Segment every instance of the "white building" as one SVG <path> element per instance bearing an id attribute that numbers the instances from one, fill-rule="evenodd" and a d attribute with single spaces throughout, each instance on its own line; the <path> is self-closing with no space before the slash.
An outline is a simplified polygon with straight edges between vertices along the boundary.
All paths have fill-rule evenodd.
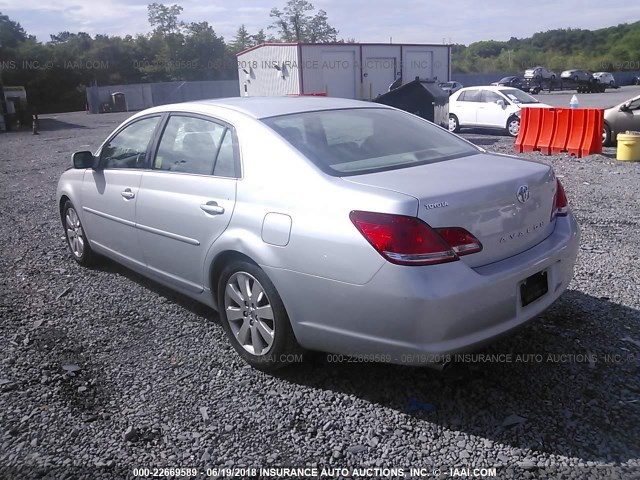
<path id="1" fill-rule="evenodd" d="M 316 44 L 300 43 L 266 43 L 246 50 L 237 54 L 240 89 L 240 94 L 247 96 L 273 96 L 323 94 L 335 97 L 369 100 L 388 91 L 388 86 L 400 77 L 404 83 L 416 78 L 446 81 L 450 79 L 450 63 L 451 53 L 449 45 L 426 44 L 367 44 L 345 43 Z"/>

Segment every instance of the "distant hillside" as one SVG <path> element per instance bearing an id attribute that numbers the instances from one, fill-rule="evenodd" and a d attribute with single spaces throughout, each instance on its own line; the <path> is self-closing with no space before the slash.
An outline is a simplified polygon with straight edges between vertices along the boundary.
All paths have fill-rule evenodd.
<path id="1" fill-rule="evenodd" d="M 640 71 L 640 22 L 595 30 L 571 29 L 559 29 L 536 33 L 531 38 L 520 39 L 513 37 L 508 41 L 482 41 L 473 43 L 468 46 L 456 45 L 452 47 L 452 72 L 457 73 L 502 72 L 514 72 L 523 71 L 531 66 L 542 65 L 556 72 L 571 68 L 580 68 L 595 71 Z"/>

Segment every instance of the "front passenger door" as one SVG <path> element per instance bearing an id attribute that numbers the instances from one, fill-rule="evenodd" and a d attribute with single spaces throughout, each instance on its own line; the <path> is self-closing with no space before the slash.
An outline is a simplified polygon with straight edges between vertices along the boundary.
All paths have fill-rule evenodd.
<path id="1" fill-rule="evenodd" d="M 94 170 L 86 170 L 82 187 L 83 216 L 87 235 L 98 250 L 116 258 L 120 261 L 133 267 L 145 265 L 135 229 L 135 209 L 142 173 L 147 166 L 150 147 L 160 121 L 161 116 L 151 116 L 133 121 L 119 131 L 103 145 L 99 153 L 99 166 Z"/>
<path id="2" fill-rule="evenodd" d="M 459 96 L 457 102 L 457 113 L 460 126 L 471 126 L 476 125 L 477 111 L 480 99 L 480 90 L 476 89 L 472 89 L 462 92 Z"/>
<path id="3" fill-rule="evenodd" d="M 499 127 L 503 128 L 506 126 L 505 107 L 495 103 L 499 100 L 503 100 L 505 106 L 508 102 L 500 95 L 492 91 L 486 90 L 482 90 L 481 101 L 478 105 L 477 116 L 477 124 L 480 126 Z"/>

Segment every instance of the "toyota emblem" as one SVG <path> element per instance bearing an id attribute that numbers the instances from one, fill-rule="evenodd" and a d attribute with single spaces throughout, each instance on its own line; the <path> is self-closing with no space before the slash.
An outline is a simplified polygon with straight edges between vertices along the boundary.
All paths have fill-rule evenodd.
<path id="1" fill-rule="evenodd" d="M 530 195 L 528 185 L 522 185 L 518 188 L 516 196 L 519 202 L 524 204 L 529 198 Z"/>

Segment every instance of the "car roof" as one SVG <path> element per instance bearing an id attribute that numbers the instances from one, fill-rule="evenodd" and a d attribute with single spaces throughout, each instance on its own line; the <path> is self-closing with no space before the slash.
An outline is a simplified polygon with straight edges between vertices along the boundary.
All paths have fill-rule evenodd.
<path id="1" fill-rule="evenodd" d="M 504 90 L 513 91 L 520 91 L 516 88 L 507 86 L 487 85 L 484 85 L 480 86 L 476 86 L 466 87 L 459 90 L 458 92 L 467 91 L 473 89 L 479 89 L 495 91 L 506 91 Z"/>
<path id="2" fill-rule="evenodd" d="M 158 106 L 144 112 L 148 113 L 172 111 L 197 108 L 205 111 L 209 109 L 213 111 L 219 108 L 235 111 L 257 119 L 268 118 L 268 117 L 313 111 L 355 108 L 391 108 L 381 104 L 340 98 L 328 97 L 296 96 L 286 96 L 284 97 L 234 97 L 204 100 Z"/>

